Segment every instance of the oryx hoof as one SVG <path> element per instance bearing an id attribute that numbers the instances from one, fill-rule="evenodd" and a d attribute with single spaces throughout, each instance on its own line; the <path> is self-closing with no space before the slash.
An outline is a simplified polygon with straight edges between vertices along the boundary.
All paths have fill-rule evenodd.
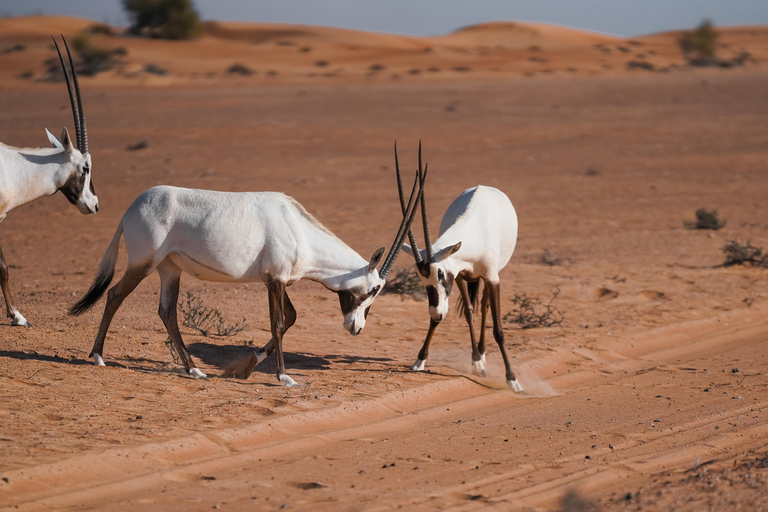
<path id="1" fill-rule="evenodd" d="M 94 364 L 96 366 L 106 366 L 101 354 L 95 353 L 93 354 Z"/>
<path id="2" fill-rule="evenodd" d="M 12 318 L 11 325 L 14 326 L 21 326 L 32 327 L 32 323 L 31 325 L 20 312 L 15 312 Z"/>
<path id="3" fill-rule="evenodd" d="M 520 384 L 518 380 L 514 379 L 516 380 L 508 380 L 507 383 L 511 390 L 515 392 L 516 393 L 520 393 L 520 394 L 524 393 L 524 389 L 523 388 Z"/>
<path id="4" fill-rule="evenodd" d="M 409 368 L 413 371 L 423 371 L 425 368 L 425 360 L 417 359 L 416 362 Z"/>
<path id="5" fill-rule="evenodd" d="M 298 383 L 289 376 L 286 374 L 281 374 L 279 377 L 279 381 L 283 382 L 285 383 L 285 387 L 297 387 Z"/>
<path id="6" fill-rule="evenodd" d="M 207 379 L 207 375 L 197 368 L 191 368 L 188 373 L 191 376 L 196 379 Z"/>
<path id="7" fill-rule="evenodd" d="M 484 378 L 487 377 L 487 374 L 484 362 L 484 360 L 472 361 L 472 373 L 476 375 L 481 376 Z"/>

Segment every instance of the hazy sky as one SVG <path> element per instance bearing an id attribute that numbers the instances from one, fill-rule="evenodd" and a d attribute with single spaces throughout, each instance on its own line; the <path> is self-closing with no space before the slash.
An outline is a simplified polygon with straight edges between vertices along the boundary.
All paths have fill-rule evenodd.
<path id="1" fill-rule="evenodd" d="M 705 18 L 711 19 L 715 25 L 768 24 L 768 0 L 273 0 L 269 1 L 247 0 L 192 0 L 203 19 L 279 22 L 324 25 L 403 34 L 424 35 L 444 34 L 463 26 L 491 20 L 517 20 L 536 21 L 564 25 L 625 36 L 631 36 L 673 29 L 693 27 Z M 0 15 L 62 14 L 88 17 L 118 25 L 128 23 L 119 0 L 0 0 Z"/>

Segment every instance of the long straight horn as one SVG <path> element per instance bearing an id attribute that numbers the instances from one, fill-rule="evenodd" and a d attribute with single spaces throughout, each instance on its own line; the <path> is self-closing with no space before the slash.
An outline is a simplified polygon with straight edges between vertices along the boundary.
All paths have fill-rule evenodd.
<path id="1" fill-rule="evenodd" d="M 86 122 L 80 88 L 76 70 L 66 40 L 62 33 L 62 38 L 66 47 L 69 61 L 72 71 L 73 81 L 77 99 L 79 116 L 80 118 L 80 133 L 78 141 L 79 143 L 79 149 L 83 154 L 88 153 L 88 143 Z"/>
<path id="2" fill-rule="evenodd" d="M 80 145 L 81 141 L 80 135 L 81 131 L 80 126 L 80 118 L 78 114 L 79 111 L 73 91 L 70 76 L 55 38 L 52 34 L 52 38 L 54 42 L 65 77 L 65 79 L 69 94 L 72 112 L 74 120 L 76 138 L 78 149 L 82 149 Z M 74 66 L 73 71 L 74 73 Z"/>
<path id="3" fill-rule="evenodd" d="M 413 188 L 410 195 L 407 208 L 393 244 L 385 260 L 379 273 L 380 278 L 385 279 L 398 255 L 400 249 L 404 239 L 410 227 L 415 216 L 416 208 L 418 202 L 421 196 L 422 189 L 420 185 L 420 181 L 418 173 L 415 178 Z"/>
<path id="4" fill-rule="evenodd" d="M 430 264 L 433 262 L 433 256 L 432 245 L 429 230 L 429 225 L 424 192 L 422 188 L 421 193 L 421 210 L 426 249 L 427 263 Z M 423 182 L 426 175 L 427 170 L 426 166 L 422 172 L 422 153 L 421 140 L 419 146 L 418 163 L 419 161 L 419 174 Z"/>
<path id="5" fill-rule="evenodd" d="M 396 142 L 395 140 L 394 147 L 395 159 L 397 183 L 402 215 L 406 216 L 406 205 L 404 200 L 404 196 L 397 152 Z M 417 265 L 422 263 L 422 259 L 417 245 L 415 236 L 412 229 L 409 228 L 408 235 L 414 258 Z M 423 187 L 423 182 L 419 185 Z"/>

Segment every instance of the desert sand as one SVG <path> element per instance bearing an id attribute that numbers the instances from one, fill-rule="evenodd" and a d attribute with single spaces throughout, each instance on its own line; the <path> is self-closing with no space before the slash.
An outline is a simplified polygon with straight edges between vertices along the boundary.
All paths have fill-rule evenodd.
<path id="1" fill-rule="evenodd" d="M 749 52 L 749 62 L 730 70 L 686 67 L 671 32 L 626 40 L 542 24 L 492 23 L 429 39 L 313 27 L 212 23 L 204 39 L 181 43 L 92 35 L 97 44 L 127 48 L 119 68 L 81 80 L 100 212 L 86 218 L 60 194 L 16 208 L 0 225 L 0 238 L 18 308 L 35 327 L 0 326 L 0 510 L 278 510 L 726 510 L 764 510 L 766 473 L 768 313 L 765 268 L 723 267 L 722 247 L 732 239 L 768 247 L 767 27 L 722 28 L 723 58 Z M 277 190 L 291 195 L 364 257 L 390 242 L 399 221 L 392 144 L 397 139 L 402 167 L 414 170 L 419 139 L 429 166 L 428 201 L 433 226 L 460 191 L 480 183 L 507 192 L 521 222 L 518 248 L 502 274 L 502 312 L 513 311 L 516 293 L 548 300 L 560 289 L 554 304 L 566 315 L 560 326 L 524 330 L 512 322 L 504 324 L 508 349 L 526 395 L 506 391 L 498 347 L 489 343 L 487 379 L 471 375 L 467 326 L 454 312 L 438 327 L 425 372 L 410 372 L 428 325 L 427 303 L 395 295 L 379 296 L 361 336 L 346 334 L 336 297 L 316 283 L 301 282 L 288 289 L 299 318 L 285 336 L 286 365 L 301 387 L 286 390 L 277 381 L 269 359 L 247 380 L 220 378 L 222 366 L 269 340 L 268 301 L 264 286 L 215 284 L 182 277 L 182 296 L 191 291 L 233 323 L 246 316 L 245 330 L 232 337 L 205 336 L 182 326 L 185 343 L 210 379 L 192 380 L 173 359 L 157 309 L 159 279 L 153 274 L 121 306 L 105 343 L 106 367 L 94 367 L 88 357 L 104 303 L 79 318 L 68 317 L 65 310 L 86 291 L 124 210 L 144 189 L 161 184 L 227 190 Z M 23 43 L 23 50 L 0 54 L 0 142 L 15 146 L 46 146 L 44 125 L 56 134 L 73 123 L 64 84 L 45 80 L 52 32 L 71 37 L 94 23 L 86 19 L 33 17 L 0 19 L 0 50 Z M 716 209 L 727 225 L 718 231 L 686 229 L 700 207 Z M 235 62 L 258 71 L 249 77 L 225 72 Z M 627 69 L 640 53 L 656 70 Z M 164 68 L 166 75 L 145 72 L 147 63 Z M 125 250 L 120 249 L 118 277 L 126 266 Z M 395 269 L 413 266 L 402 253 Z"/>

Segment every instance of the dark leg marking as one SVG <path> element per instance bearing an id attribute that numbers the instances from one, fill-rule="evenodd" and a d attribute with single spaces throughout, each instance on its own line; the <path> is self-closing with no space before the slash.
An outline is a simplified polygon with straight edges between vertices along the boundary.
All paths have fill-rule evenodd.
<path id="1" fill-rule="evenodd" d="M 504 363 L 506 371 L 506 378 L 512 389 L 518 392 L 522 392 L 522 388 L 517 382 L 516 377 L 510 366 L 509 359 L 506 351 L 500 313 L 500 283 L 490 283 L 486 281 L 485 284 L 489 291 L 490 299 L 490 306 L 493 322 L 493 331 L 494 337 L 499 347 Z"/>
<path id="2" fill-rule="evenodd" d="M 474 316 L 474 306 L 470 298 L 467 283 L 463 278 L 457 276 L 456 281 L 458 287 L 465 305 L 464 310 L 465 319 L 469 327 L 472 351 L 472 358 L 473 362 L 479 361 L 481 353 L 478 350 L 473 324 Z"/>
<path id="3" fill-rule="evenodd" d="M 175 264 L 165 259 L 157 268 L 161 281 L 161 293 L 158 313 L 164 324 L 171 340 L 182 361 L 186 372 L 189 373 L 192 368 L 197 368 L 183 341 L 179 330 L 177 316 L 177 307 L 179 292 L 181 271 Z M 201 374 L 194 377 L 199 377 L 205 374 Z"/>
<path id="4" fill-rule="evenodd" d="M 483 290 L 481 302 L 481 315 L 480 336 L 478 346 L 478 350 L 482 356 L 486 351 L 486 346 L 485 337 L 487 316 L 489 301 L 488 288 L 483 284 Z"/>
<path id="5" fill-rule="evenodd" d="M 285 300 L 286 296 L 285 288 L 285 284 L 281 282 L 270 279 L 267 283 L 269 298 L 270 317 L 272 334 L 274 341 L 274 349 L 276 353 L 276 358 L 277 368 L 276 372 L 278 380 L 286 383 L 286 386 L 294 386 L 297 384 L 286 374 L 282 346 L 283 335 L 287 329 Z"/>
<path id="6" fill-rule="evenodd" d="M 129 267 L 119 282 L 109 290 L 104 312 L 93 348 L 89 356 L 102 355 L 104 341 L 112 319 L 115 314 L 124 300 L 152 270 L 152 264 L 146 264 L 148 265 Z"/>
<path id="7" fill-rule="evenodd" d="M 15 306 L 9 285 L 9 271 L 1 247 L 0 250 L 0 288 L 2 288 L 6 306 L 7 316 L 15 321 L 19 313 Z M 26 325 L 31 326 L 27 321 Z M 12 325 L 20 325 L 15 323 Z"/>

